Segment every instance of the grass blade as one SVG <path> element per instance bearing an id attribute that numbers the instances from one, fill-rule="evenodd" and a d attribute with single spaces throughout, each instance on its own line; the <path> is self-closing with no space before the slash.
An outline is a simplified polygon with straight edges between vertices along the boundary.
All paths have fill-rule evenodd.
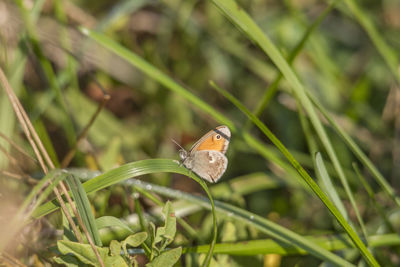
<path id="1" fill-rule="evenodd" d="M 331 180 L 331 179 L 328 174 L 320 152 L 317 152 L 315 156 L 316 165 L 316 169 L 318 173 L 326 193 L 334 204 L 335 204 L 340 213 L 341 213 L 346 220 L 348 220 L 348 215 L 346 210 Z"/>
<path id="2" fill-rule="evenodd" d="M 346 5 L 348 6 L 350 11 L 354 14 L 360 24 L 364 29 L 367 33 L 384 60 L 388 66 L 393 75 L 397 79 L 397 83 L 400 83 L 400 75 L 398 70 L 398 66 L 399 62 L 398 63 L 396 52 L 391 49 L 386 43 L 377 30 L 372 21 L 358 5 L 356 1 L 349 0 L 345 0 Z"/>
<path id="3" fill-rule="evenodd" d="M 312 102 L 328 121 L 334 129 L 343 140 L 349 147 L 353 152 L 358 159 L 364 164 L 373 176 L 377 182 L 382 188 L 393 200 L 400 208 L 400 198 L 396 194 L 394 189 L 390 185 L 379 171 L 365 154 L 360 148 L 346 132 L 336 123 L 332 117 L 328 112 L 319 102 L 318 100 L 309 93 L 308 96 Z"/>
<path id="4" fill-rule="evenodd" d="M 102 246 L 102 244 L 98 231 L 93 213 L 88 199 L 85 191 L 79 179 L 72 175 L 68 175 L 67 180 L 66 180 L 74 198 L 78 212 L 91 238 L 94 242 L 96 246 Z"/>
<path id="5" fill-rule="evenodd" d="M 240 255 L 244 255 L 277 254 L 286 256 L 293 255 L 305 254 L 308 252 L 290 244 L 286 244 L 270 239 L 265 239 L 263 240 L 254 240 L 231 243 L 222 243 L 216 244 L 215 251 L 216 254 Z M 305 237 L 309 240 L 330 251 L 336 251 L 348 248 L 352 248 L 351 241 L 346 235 L 332 235 L 334 236 L 313 237 L 315 236 Z M 371 247 L 390 246 L 396 246 L 400 244 L 400 237 L 396 234 L 386 234 L 384 235 L 380 235 L 370 236 L 371 243 L 369 243 Z M 183 253 L 197 252 L 201 253 L 207 251 L 208 246 L 203 245 L 184 249 Z"/>

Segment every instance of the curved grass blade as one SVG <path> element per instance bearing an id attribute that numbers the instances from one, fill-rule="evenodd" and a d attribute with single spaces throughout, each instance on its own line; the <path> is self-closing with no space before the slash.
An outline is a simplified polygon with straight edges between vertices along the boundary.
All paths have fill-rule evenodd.
<path id="1" fill-rule="evenodd" d="M 182 174 L 196 179 L 193 173 L 188 170 L 175 161 L 168 159 L 150 159 L 129 163 L 104 173 L 87 181 L 83 185 L 87 193 L 92 193 L 118 183 L 125 181 L 126 184 L 141 187 L 148 191 L 153 191 L 166 196 L 187 200 L 198 204 L 208 209 L 212 209 L 211 202 L 206 199 L 201 197 L 197 197 L 172 189 L 143 182 L 139 180 L 129 179 L 135 177 L 151 173 L 170 172 Z M 294 244 L 307 251 L 314 256 L 341 266 L 352 265 L 338 256 L 308 241 L 301 236 L 285 228 L 255 214 L 222 202 L 214 201 L 215 205 L 215 210 L 257 228 L 276 239 L 289 244 Z M 56 201 L 51 201 L 37 208 L 33 215 L 36 219 L 58 209 L 58 205 Z"/>
<path id="2" fill-rule="evenodd" d="M 210 199 L 212 215 L 213 219 L 213 238 L 208 250 L 207 255 L 202 265 L 203 266 L 208 266 L 210 265 L 213 254 L 213 253 L 217 239 L 218 232 L 217 228 L 216 215 L 214 203 L 212 196 L 204 180 L 195 176 L 191 177 L 198 182 L 202 187 L 207 194 L 208 198 Z"/>
<path id="3" fill-rule="evenodd" d="M 175 161 L 168 159 L 153 159 L 151 160 L 145 160 L 129 163 L 98 176 L 84 183 L 83 187 L 88 194 L 94 192 L 130 178 L 151 173 L 170 172 L 179 173 L 191 177 L 199 183 L 205 191 L 209 198 L 212 206 L 213 222 L 213 238 L 208 255 L 207 256 L 204 265 L 208 266 L 211 260 L 213 249 L 215 245 L 217 236 L 217 230 L 215 210 L 212 196 L 207 186 L 203 180 L 187 169 Z M 34 212 L 33 217 L 39 218 L 55 210 L 59 207 L 57 202 L 54 200 L 40 207 Z"/>
<path id="4" fill-rule="evenodd" d="M 132 234 L 135 233 L 129 227 L 128 225 L 124 223 L 119 219 L 115 217 L 111 216 L 103 216 L 101 217 L 100 217 L 95 220 L 96 226 L 98 229 L 110 227 L 118 227 Z"/>
<path id="5" fill-rule="evenodd" d="M 183 175 L 190 176 L 190 172 L 184 167 L 180 167 L 178 163 L 170 159 L 152 159 L 150 160 L 146 160 L 138 161 L 126 164 L 106 172 L 91 179 L 84 183 L 83 186 L 87 194 L 92 193 L 131 178 L 152 173 L 167 172 L 179 173 Z M 48 214 L 58 209 L 60 207 L 55 199 L 37 208 L 34 212 L 32 216 L 36 218 L 39 218 Z"/>

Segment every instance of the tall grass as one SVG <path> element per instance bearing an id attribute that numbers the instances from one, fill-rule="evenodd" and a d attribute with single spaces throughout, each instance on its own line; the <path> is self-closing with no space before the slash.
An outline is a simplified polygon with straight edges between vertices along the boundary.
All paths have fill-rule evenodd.
<path id="1" fill-rule="evenodd" d="M 324 262 L 340 266 L 366 264 L 370 266 L 396 266 L 399 242 L 396 218 L 400 204 L 398 194 L 398 135 L 399 119 L 394 115 L 399 105 L 393 98 L 399 85 L 396 25 L 390 13 L 400 6 L 382 7 L 370 2 L 368 7 L 352 1 L 308 4 L 286 1 L 245 3 L 231 0 L 195 1 L 149 1 L 88 4 L 80 6 L 57 0 L 50 7 L 44 5 L 45 1 L 36 1 L 32 10 L 21 1 L 4 2 L 8 13 L 15 17 L 7 23 L 16 26 L 12 36 L 4 35 L 0 62 L 10 84 L 24 106 L 52 162 L 57 166 L 67 167 L 60 176 L 44 176 L 39 167 L 23 160 L 20 149 L 33 155 L 29 142 L 19 137 L 19 127 L 4 91 L 0 92 L 1 173 L 3 205 L 9 209 L 24 201 L 33 206 L 21 224 L 29 230 L 41 219 L 46 230 L 64 229 L 63 234 L 44 238 L 38 230 L 32 230 L 37 244 L 22 247 L 11 243 L 16 231 L 0 243 L 2 261 L 26 264 L 34 258 L 49 264 L 73 261 L 96 265 L 147 263 L 157 266 L 172 265 L 176 263 L 209 266 L 219 265 L 264 266 L 273 253 L 278 255 L 274 266 L 317 266 Z M 178 156 L 171 138 L 187 147 L 209 129 L 222 124 L 231 128 L 232 138 L 227 155 L 229 159 L 228 169 L 218 184 L 208 185 L 196 175 L 174 161 Z M 50 190 L 66 177 L 75 203 L 61 210 L 58 199 L 51 199 L 39 206 Z M 71 210 L 85 236 L 76 231 L 71 235 L 74 222 L 61 215 Z M 48 179 L 54 179 L 55 184 L 43 191 L 39 190 Z M 51 246 L 56 252 L 50 256 L 46 251 Z"/>

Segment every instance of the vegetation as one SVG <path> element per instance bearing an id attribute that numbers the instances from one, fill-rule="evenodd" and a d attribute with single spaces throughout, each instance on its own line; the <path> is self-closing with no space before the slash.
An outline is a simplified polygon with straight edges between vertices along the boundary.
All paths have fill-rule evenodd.
<path id="1" fill-rule="evenodd" d="M 0 1 L 0 184 L 0 266 L 316 266 L 332 264 L 339 266 L 396 266 L 400 265 L 399 234 L 400 121 L 399 22 L 400 3 L 392 0 L 376 1 L 248 1 L 222 0 L 200 1 L 63 1 L 59 0 L 9 1 Z M 227 171 L 217 183 L 210 184 L 178 162 L 178 149 L 171 138 L 187 149 L 206 132 L 219 125 L 227 125 L 233 133 L 227 154 L 229 161 Z"/>

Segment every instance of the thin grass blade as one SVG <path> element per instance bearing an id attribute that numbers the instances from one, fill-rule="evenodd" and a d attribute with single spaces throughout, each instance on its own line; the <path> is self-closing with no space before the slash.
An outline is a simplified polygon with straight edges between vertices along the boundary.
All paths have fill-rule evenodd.
<path id="1" fill-rule="evenodd" d="M 102 246 L 102 244 L 99 233 L 97 228 L 95 219 L 86 193 L 80 181 L 76 176 L 69 174 L 66 180 L 71 191 L 73 197 L 79 214 L 91 238 L 96 246 Z"/>

